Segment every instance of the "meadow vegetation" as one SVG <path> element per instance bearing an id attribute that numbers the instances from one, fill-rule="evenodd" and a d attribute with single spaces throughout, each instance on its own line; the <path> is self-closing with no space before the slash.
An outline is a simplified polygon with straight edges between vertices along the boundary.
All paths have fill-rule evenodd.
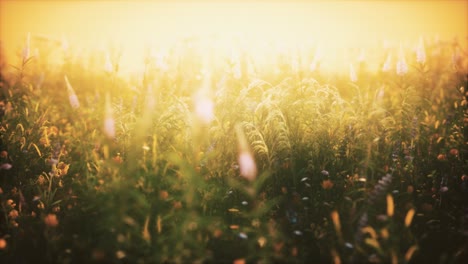
<path id="1" fill-rule="evenodd" d="M 4 263 L 373 263 L 461 263 L 468 258 L 468 129 L 467 52 L 458 43 L 422 39 L 415 51 L 400 47 L 376 49 L 379 66 L 377 71 L 369 69 L 367 59 L 356 56 L 348 71 L 325 72 L 321 70 L 316 46 L 300 52 L 273 53 L 261 63 L 242 50 L 230 56 L 207 51 L 193 39 L 159 53 L 147 52 L 144 71 L 124 77 L 119 72 L 119 49 L 111 47 L 104 52 L 96 51 L 82 52 L 74 47 L 35 39 L 19 55 L 20 63 L 2 66 L 0 106 L 0 260 Z"/>

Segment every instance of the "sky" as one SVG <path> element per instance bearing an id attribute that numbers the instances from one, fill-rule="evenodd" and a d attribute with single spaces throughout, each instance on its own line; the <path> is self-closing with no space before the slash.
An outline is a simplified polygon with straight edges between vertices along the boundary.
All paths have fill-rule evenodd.
<path id="1" fill-rule="evenodd" d="M 468 1 L 323 1 L 258 1 L 254 2 L 240 1 L 130 1 L 116 0 L 112 1 L 60 0 L 47 1 L 35 0 L 0 0 L 0 40 L 8 60 L 24 42 L 27 33 L 43 35 L 58 39 L 65 37 L 73 44 L 88 46 L 98 45 L 104 41 L 116 41 L 131 50 L 139 50 L 147 43 L 170 43 L 174 40 L 188 35 L 231 34 L 243 34 L 255 39 L 269 39 L 295 43 L 302 41 L 319 41 L 329 47 L 356 46 L 373 45 L 385 39 L 397 42 L 406 41 L 416 42 L 420 37 L 431 38 L 437 35 L 442 39 L 451 39 L 455 36 L 466 43 L 468 35 Z"/>

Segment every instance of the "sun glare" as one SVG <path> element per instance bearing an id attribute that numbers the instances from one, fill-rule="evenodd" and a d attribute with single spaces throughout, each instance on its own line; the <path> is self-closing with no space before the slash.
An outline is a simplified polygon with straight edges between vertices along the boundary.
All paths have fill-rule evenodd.
<path id="1" fill-rule="evenodd" d="M 148 48 L 164 50 L 182 40 L 189 38 L 196 38 L 204 40 L 202 48 L 208 51 L 215 49 L 220 53 L 227 55 L 235 48 L 241 48 L 258 57 L 294 49 L 299 50 L 309 47 L 320 47 L 321 66 L 328 69 L 346 69 L 351 59 L 359 59 L 359 51 L 381 45 L 385 41 L 390 45 L 397 46 L 401 42 L 408 47 L 412 47 L 421 37 L 430 38 L 437 36 L 448 38 L 458 37 L 466 43 L 468 4 L 464 1 L 405 1 L 391 2 L 379 1 L 375 2 L 365 1 L 267 1 L 250 3 L 242 1 L 217 2 L 213 1 L 134 1 L 1 1 L 1 40 L 8 61 L 13 64 L 17 49 L 25 43 L 25 37 L 30 31 L 33 43 L 39 39 L 46 39 L 59 45 L 65 49 L 71 47 L 78 51 L 100 50 L 105 53 L 111 43 L 121 51 L 118 63 L 122 72 L 141 72 L 144 68 L 143 59 Z M 110 70 L 112 64 L 107 53 L 104 69 Z M 312 71 L 318 61 L 314 60 L 309 63 Z M 350 56 L 349 50 L 359 50 Z"/>

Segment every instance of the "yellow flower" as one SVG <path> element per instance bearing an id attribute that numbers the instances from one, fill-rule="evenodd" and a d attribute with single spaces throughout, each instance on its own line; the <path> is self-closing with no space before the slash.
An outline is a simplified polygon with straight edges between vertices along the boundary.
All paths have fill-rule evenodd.
<path id="1" fill-rule="evenodd" d="M 57 170 L 57 176 L 63 176 L 67 174 L 68 172 L 69 166 L 71 165 L 67 164 L 63 163 L 65 162 L 59 162 L 59 163 L 56 168 Z"/>

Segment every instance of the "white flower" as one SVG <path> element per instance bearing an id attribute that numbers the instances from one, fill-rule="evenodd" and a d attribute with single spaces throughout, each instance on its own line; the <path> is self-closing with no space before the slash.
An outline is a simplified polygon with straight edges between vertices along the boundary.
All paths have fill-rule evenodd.
<path id="1" fill-rule="evenodd" d="M 390 52 L 387 56 L 386 60 L 382 68 L 383 73 L 384 72 L 386 72 L 390 71 L 391 67 L 391 56 Z"/>
<path id="2" fill-rule="evenodd" d="M 419 44 L 416 50 L 416 61 L 419 63 L 424 64 L 426 61 L 426 56 L 424 44 L 423 38 L 421 36 L 419 43 Z"/>
<path id="3" fill-rule="evenodd" d="M 111 61 L 110 56 L 108 52 L 106 52 L 106 58 L 105 62 L 104 69 L 107 73 L 109 73 L 113 72 L 113 66 Z"/>
<path id="4" fill-rule="evenodd" d="M 12 167 L 12 165 L 8 163 L 5 163 L 0 165 L 0 169 L 7 170 L 11 169 Z"/>
<path id="5" fill-rule="evenodd" d="M 349 71 L 350 76 L 350 80 L 353 82 L 357 82 L 357 78 L 358 80 L 356 72 L 352 64 L 350 64 L 350 73 Z"/>
<path id="6" fill-rule="evenodd" d="M 239 156 L 239 161 L 238 159 L 240 170 L 240 172 L 241 176 L 242 176 L 248 180 L 252 181 L 256 179 L 257 173 L 257 168 L 254 160 L 252 156 L 249 152 L 245 151 L 242 151 Z"/>
<path id="7" fill-rule="evenodd" d="M 361 49 L 358 57 L 358 61 L 361 63 L 365 62 L 365 53 L 364 49 Z"/>
<path id="8" fill-rule="evenodd" d="M 114 138 L 115 136 L 115 122 L 113 116 L 111 102 L 110 97 L 108 94 L 106 97 L 105 112 L 104 127 L 104 131 L 107 136 L 111 138 Z"/>
<path id="9" fill-rule="evenodd" d="M 398 63 L 397 61 L 396 67 L 396 71 L 397 75 L 403 76 L 404 75 L 408 72 L 408 66 L 406 63 L 406 61 L 403 49 L 401 45 L 400 44 L 400 49 Z"/>
<path id="10" fill-rule="evenodd" d="M 26 38 L 25 47 L 24 46 L 22 54 L 23 58 L 23 61 L 26 61 L 30 56 L 30 35 L 29 31 Z"/>
<path id="11" fill-rule="evenodd" d="M 80 107 L 80 104 L 78 99 L 76 95 L 76 94 L 72 93 L 74 94 L 70 94 L 69 96 L 70 106 L 71 104 L 72 108 L 75 108 L 76 109 Z"/>
<path id="12" fill-rule="evenodd" d="M 79 108 L 80 104 L 72 86 L 71 85 L 67 77 L 68 76 L 64 76 L 65 81 L 67 89 L 67 91 L 69 95 L 69 100 L 72 107 L 73 108 Z"/>

